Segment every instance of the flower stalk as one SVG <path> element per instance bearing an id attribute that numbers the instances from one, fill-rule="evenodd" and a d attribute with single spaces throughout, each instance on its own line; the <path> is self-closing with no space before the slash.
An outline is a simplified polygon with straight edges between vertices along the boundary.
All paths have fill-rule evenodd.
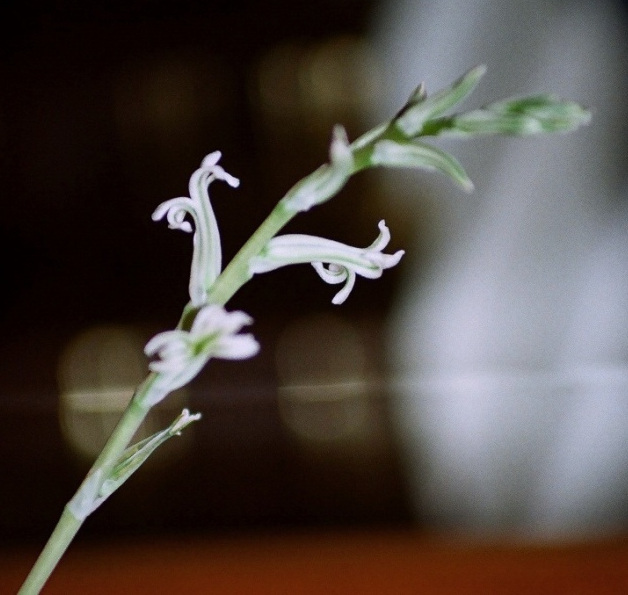
<path id="1" fill-rule="evenodd" d="M 350 143 L 342 126 L 334 127 L 328 162 L 293 186 L 284 196 L 223 271 L 218 225 L 210 202 L 209 187 L 216 179 L 236 188 L 240 182 L 217 164 L 222 155 L 217 151 L 209 154 L 189 179 L 189 197 L 176 197 L 159 205 L 152 216 L 155 221 L 165 217 L 170 227 L 194 234 L 189 288 L 190 300 L 184 309 L 176 329 L 156 334 L 144 348 L 150 360 L 148 377 L 140 384 L 118 424 L 81 486 L 66 506 L 57 525 L 19 593 L 23 595 L 38 594 L 87 517 L 119 488 L 159 446 L 201 417 L 184 410 L 169 427 L 134 445 L 132 439 L 151 408 L 174 390 L 192 381 L 211 358 L 244 359 L 256 354 L 260 346 L 251 334 L 239 332 L 253 321 L 244 311 L 227 312 L 225 306 L 233 295 L 256 274 L 292 264 L 310 263 L 325 282 L 344 285 L 331 301 L 338 305 L 346 300 L 358 276 L 376 278 L 399 262 L 404 252 L 383 253 L 391 238 L 383 219 L 379 224 L 380 235 L 368 248 L 356 248 L 333 240 L 300 234 L 276 235 L 296 216 L 336 196 L 353 174 L 371 167 L 409 167 L 441 172 L 469 191 L 473 184 L 455 157 L 425 142 L 426 137 L 445 136 L 471 137 L 488 134 L 526 135 L 570 131 L 588 122 L 591 114 L 576 104 L 547 95 L 501 101 L 466 113 L 449 115 L 445 113 L 469 95 L 484 74 L 486 68 L 479 65 L 450 86 L 430 96 L 421 84 L 396 116 Z"/>

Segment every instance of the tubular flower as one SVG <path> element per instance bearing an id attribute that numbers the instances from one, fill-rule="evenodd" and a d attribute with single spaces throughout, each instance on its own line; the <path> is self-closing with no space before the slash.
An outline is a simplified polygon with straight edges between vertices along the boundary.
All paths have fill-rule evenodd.
<path id="1" fill-rule="evenodd" d="M 249 262 L 249 271 L 251 275 L 270 271 L 290 264 L 310 263 L 324 281 L 330 284 L 344 283 L 344 287 L 332 298 L 332 303 L 339 304 L 344 302 L 354 286 L 356 275 L 372 279 L 380 277 L 385 269 L 395 266 L 404 254 L 403 249 L 391 254 L 384 254 L 382 251 L 390 241 L 390 233 L 383 220 L 378 223 L 380 233 L 377 239 L 367 248 L 354 247 L 338 242 L 314 236 L 299 234 L 290 234 L 278 236 L 270 240 L 261 253 Z"/>
<path id="2" fill-rule="evenodd" d="M 153 337 L 146 345 L 144 350 L 148 358 L 157 355 L 158 359 L 150 362 L 149 367 L 151 371 L 160 374 L 158 381 L 163 393 L 155 402 L 159 402 L 168 392 L 178 389 L 192 380 L 212 357 L 227 359 L 245 359 L 257 354 L 260 345 L 251 334 L 239 334 L 241 329 L 252 322 L 251 318 L 242 311 L 227 312 L 222 306 L 212 304 L 203 307 L 198 313 L 189 331 L 177 329 L 160 333 Z"/>
<path id="3" fill-rule="evenodd" d="M 190 233 L 194 230 L 193 243 L 193 253 L 189 288 L 190 298 L 193 305 L 198 307 L 206 303 L 207 292 L 221 271 L 222 261 L 220 238 L 216 219 L 209 198 L 208 187 L 215 180 L 223 180 L 235 189 L 239 184 L 239 180 L 229 174 L 217 164 L 221 156 L 220 150 L 206 156 L 197 170 L 192 174 L 189 184 L 190 197 L 180 197 L 171 199 L 160 204 L 152 214 L 152 219 L 156 221 L 161 219 L 166 215 L 170 228 Z M 188 214 L 194 222 L 194 228 L 186 218 Z"/>

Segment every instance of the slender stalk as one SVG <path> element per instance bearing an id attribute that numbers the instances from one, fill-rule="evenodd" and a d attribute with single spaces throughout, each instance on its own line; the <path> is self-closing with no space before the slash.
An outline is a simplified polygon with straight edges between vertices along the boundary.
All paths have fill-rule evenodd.
<path id="1" fill-rule="evenodd" d="M 233 258 L 213 284 L 208 294 L 208 302 L 224 305 L 251 277 L 249 270 L 249 262 L 253 257 L 257 256 L 266 245 L 292 218 L 299 213 L 287 210 L 280 201 L 263 222 Z"/>
<path id="2" fill-rule="evenodd" d="M 286 208 L 283 199 L 275 207 L 214 282 L 206 298 L 209 303 L 224 305 L 251 277 L 249 266 L 251 259 L 258 255 L 271 239 L 299 212 Z M 150 402 L 150 395 L 158 375 L 151 373 L 139 387 L 109 439 L 73 498 L 78 500 L 82 496 L 86 481 L 95 473 L 101 472 L 101 482 L 107 478 L 125 450 L 150 409 L 142 404 L 146 401 Z M 71 508 L 66 505 L 57 525 L 18 594 L 21 595 L 34 595 L 39 593 L 83 523 L 85 518 L 80 519 L 72 512 Z M 369 158 L 373 142 L 365 147 L 354 151 L 354 173 L 369 166 Z M 189 302 L 184 309 L 178 325 L 179 328 L 190 328 L 198 310 Z M 331 196 L 320 196 L 320 203 Z M 390 127 L 382 131 L 390 135 Z M 284 198 L 290 197 L 291 189 Z"/>
<path id="3" fill-rule="evenodd" d="M 208 302 L 224 305 L 251 276 L 249 269 L 249 261 L 261 251 L 265 246 L 298 212 L 286 209 L 283 203 L 279 202 L 215 281 L 208 295 Z M 145 399 L 150 401 L 149 396 L 157 378 L 157 374 L 151 373 L 140 386 L 103 449 L 90 470 L 86 478 L 99 471 L 103 480 L 107 477 L 127 447 L 149 410 L 142 404 Z M 24 583 L 18 595 L 36 595 L 41 590 L 85 520 L 78 519 L 66 505 L 57 525 Z M 184 310 L 179 324 L 180 328 L 190 327 L 197 310 L 189 303 Z M 80 497 L 85 481 L 76 493 L 74 498 Z"/>
<path id="4" fill-rule="evenodd" d="M 101 470 L 103 479 L 107 477 L 113 467 L 129 444 L 136 432 L 148 413 L 148 409 L 142 404 L 143 399 L 150 394 L 156 375 L 152 373 L 140 386 L 97 459 L 90 470 L 86 478 Z M 83 523 L 85 519 L 78 519 L 67 504 L 55 528 L 17 595 L 35 595 L 39 593 L 57 565 Z M 73 499 L 81 495 L 85 481 L 77 491 Z"/>
<path id="5" fill-rule="evenodd" d="M 99 470 L 103 470 L 103 477 L 107 476 L 131 441 L 150 409 L 142 403 L 149 396 L 157 378 L 157 374 L 151 372 L 139 386 L 106 444 L 90 470 L 89 475 Z"/>
<path id="6" fill-rule="evenodd" d="M 39 593 L 84 522 L 75 517 L 66 506 L 56 526 L 49 539 L 18 593 L 18 595 L 29 595 Z"/>

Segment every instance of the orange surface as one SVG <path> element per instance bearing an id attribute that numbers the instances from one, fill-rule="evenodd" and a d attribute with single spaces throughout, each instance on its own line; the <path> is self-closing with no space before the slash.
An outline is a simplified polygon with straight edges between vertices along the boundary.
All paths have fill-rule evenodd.
<path id="1" fill-rule="evenodd" d="M 412 533 L 364 532 L 264 537 L 199 539 L 144 542 L 116 542 L 89 546 L 76 544 L 66 556 L 42 593 L 49 595 L 100 594 L 154 595 L 166 593 L 252 595 L 258 594 L 293 595 L 454 593 L 459 594 L 628 594 L 628 539 L 616 539 L 611 541 L 553 546 L 477 544 L 428 539 Z M 0 593 L 15 593 L 37 552 L 30 551 L 0 551 Z"/>

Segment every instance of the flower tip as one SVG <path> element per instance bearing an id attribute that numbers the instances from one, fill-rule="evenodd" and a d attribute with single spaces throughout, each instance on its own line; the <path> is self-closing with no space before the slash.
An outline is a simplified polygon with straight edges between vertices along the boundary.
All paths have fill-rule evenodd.
<path id="1" fill-rule="evenodd" d="M 344 127 L 340 124 L 336 124 L 333 128 L 332 134 L 334 139 L 340 141 L 345 145 L 349 144 L 348 135 Z"/>
<path id="2" fill-rule="evenodd" d="M 342 125 L 337 125 L 333 127 L 332 140 L 330 147 L 330 158 L 332 163 L 347 162 L 352 162 L 352 154 L 348 138 L 346 131 Z"/>
<path id="3" fill-rule="evenodd" d="M 473 181 L 469 178 L 467 178 L 460 181 L 460 185 L 461 185 L 463 190 L 468 193 L 472 193 L 474 191 L 475 187 Z"/>
<path id="4" fill-rule="evenodd" d="M 411 95 L 407 103 L 409 105 L 414 105 L 421 102 L 425 100 L 427 96 L 426 86 L 424 82 L 421 82 L 416 88 Z"/>
<path id="5" fill-rule="evenodd" d="M 170 201 L 166 201 L 157 206 L 151 215 L 151 219 L 155 222 L 161 220 L 169 209 L 168 202 Z"/>
<path id="6" fill-rule="evenodd" d="M 462 79 L 471 79 L 477 82 L 486 74 L 487 70 L 487 66 L 484 64 L 479 64 L 468 71 L 463 75 Z"/>
<path id="7" fill-rule="evenodd" d="M 172 425 L 169 430 L 169 433 L 172 435 L 180 436 L 183 429 L 190 424 L 201 419 L 202 415 L 199 413 L 190 414 L 190 409 L 184 408 L 179 416 Z"/>
<path id="8" fill-rule="evenodd" d="M 209 154 L 202 160 L 201 164 L 201 168 L 209 168 L 215 166 L 218 162 L 222 156 L 222 152 L 218 150 Z"/>
<path id="9" fill-rule="evenodd" d="M 391 264 L 391 266 L 394 266 L 399 263 L 401 259 L 405 254 L 405 250 L 401 249 L 402 250 L 399 250 L 393 254 L 390 260 Z"/>
<path id="10" fill-rule="evenodd" d="M 186 221 L 182 221 L 176 225 L 170 224 L 169 227 L 171 229 L 179 229 L 187 233 L 191 233 L 193 232 L 193 228 L 191 224 L 190 223 Z"/>
<path id="11" fill-rule="evenodd" d="M 337 293 L 332 299 L 332 304 L 335 305 L 342 305 L 346 300 L 347 296 L 345 295 L 340 295 L 340 293 Z"/>

